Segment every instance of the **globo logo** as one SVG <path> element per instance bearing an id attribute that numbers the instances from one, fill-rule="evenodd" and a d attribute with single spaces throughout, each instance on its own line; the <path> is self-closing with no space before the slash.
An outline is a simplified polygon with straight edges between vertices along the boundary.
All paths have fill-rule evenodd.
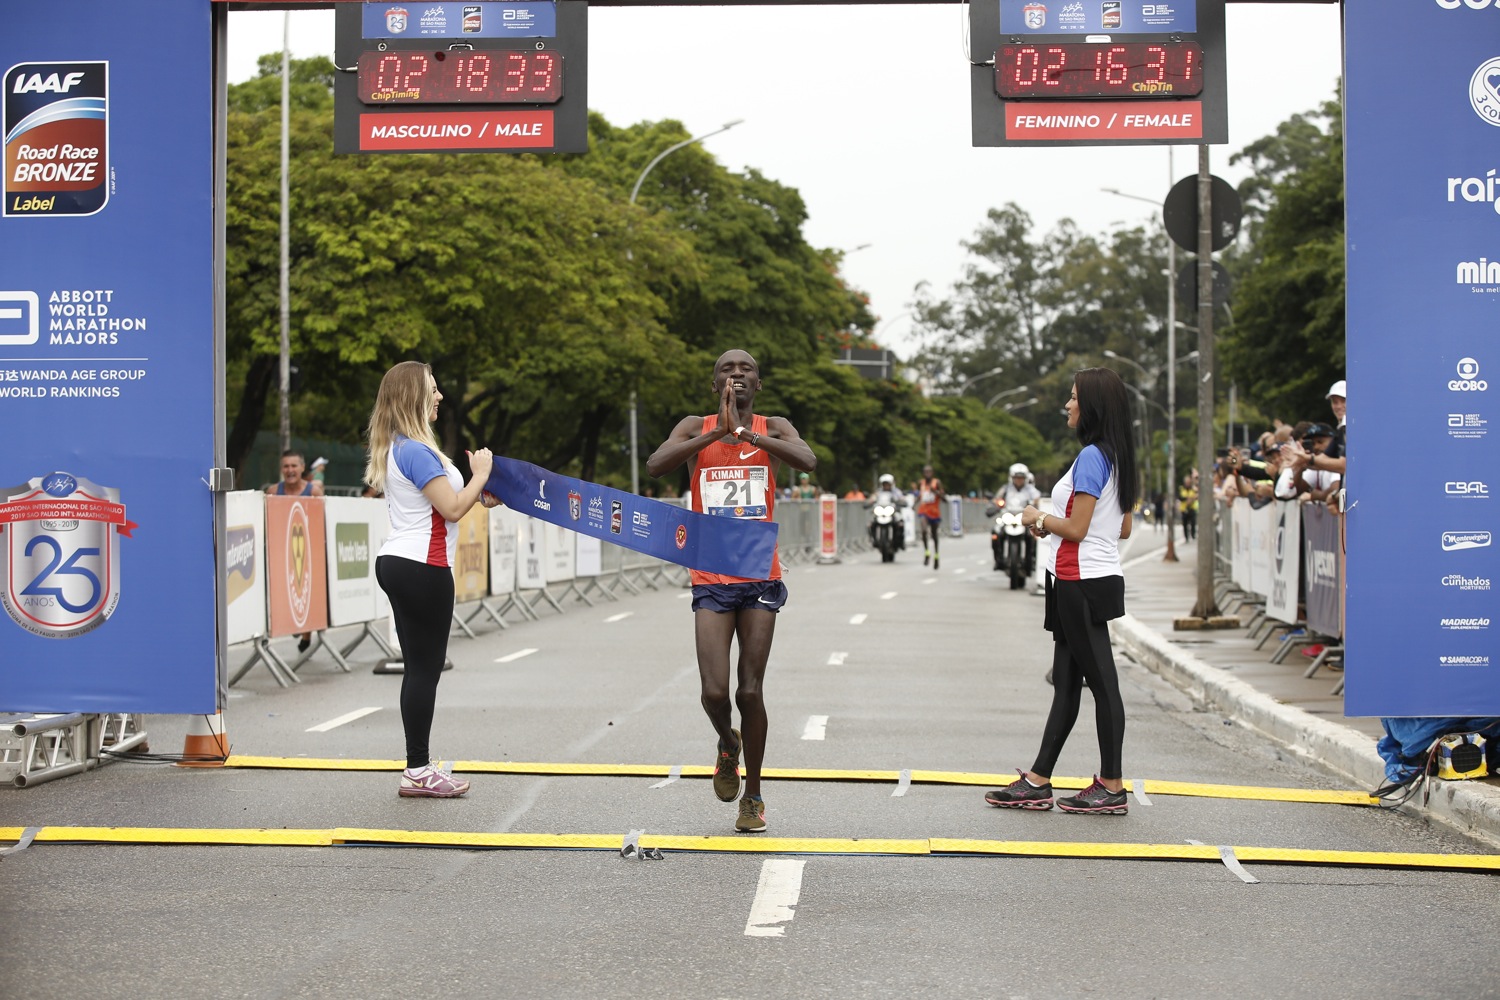
<path id="1" fill-rule="evenodd" d="M 1488 385 L 1487 380 L 1479 378 L 1480 367 L 1477 361 L 1471 357 L 1464 357 L 1457 363 L 1456 370 L 1459 378 L 1450 380 L 1448 384 L 1449 391 L 1487 391 Z"/>

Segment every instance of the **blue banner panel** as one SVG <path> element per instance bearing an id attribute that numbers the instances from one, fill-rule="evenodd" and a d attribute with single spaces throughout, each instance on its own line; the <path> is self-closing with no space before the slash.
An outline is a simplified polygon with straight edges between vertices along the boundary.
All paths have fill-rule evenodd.
<path id="1" fill-rule="evenodd" d="M 706 572 L 752 579 L 765 579 L 769 576 L 779 530 L 775 522 L 712 516 L 593 483 L 557 474 L 528 463 L 497 456 L 486 489 L 515 511 L 670 562 Z"/>
<path id="2" fill-rule="evenodd" d="M 0 420 L 5 427 L 0 476 L 0 711 L 206 713 L 216 711 L 214 546 L 211 496 L 203 478 L 214 463 L 214 283 L 211 31 L 209 4 L 200 0 L 58 0 L 8 6 L 0 39 L 0 112 L 5 150 L 0 217 Z"/>
<path id="3" fill-rule="evenodd" d="M 362 38 L 400 39 L 446 38 L 463 39 L 506 37 L 554 37 L 556 33 L 556 5 L 552 2 L 407 3 L 397 2 L 366 2 L 362 11 Z"/>
<path id="4" fill-rule="evenodd" d="M 1489 430 L 1495 398 L 1489 387 L 1500 367 L 1500 269 L 1492 266 L 1500 248 L 1500 16 L 1487 0 L 1363 0 L 1345 6 L 1345 99 L 1347 250 L 1347 346 L 1350 419 L 1347 534 L 1346 713 L 1369 716 L 1483 716 L 1500 714 L 1500 649 L 1491 620 L 1497 606 L 1492 584 L 1500 572 L 1493 534 L 1500 515 L 1500 441 Z M 1375 462 L 1401 455 L 1400 488 L 1376 472 Z"/>
<path id="5" fill-rule="evenodd" d="M 1006 35 L 1043 35 L 1073 33 L 1106 33 L 1114 35 L 1168 33 L 1192 33 L 1197 31 L 1197 0 L 1172 0 L 1165 2 L 1134 0 L 1000 0 L 1000 30 Z"/>

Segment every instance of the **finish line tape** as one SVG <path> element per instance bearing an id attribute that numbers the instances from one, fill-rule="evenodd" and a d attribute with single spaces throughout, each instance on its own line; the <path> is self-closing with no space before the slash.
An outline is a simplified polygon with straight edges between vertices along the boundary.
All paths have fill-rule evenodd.
<path id="1" fill-rule="evenodd" d="M 1142 794 L 1368 806 L 1379 806 L 1379 800 L 1363 791 L 1307 789 L 1226 785 L 1132 778 L 1132 787 Z M 453 772 L 558 776 L 711 778 L 714 769 L 708 765 L 640 765 L 612 764 L 497 762 L 453 760 Z M 230 754 L 224 765 L 229 768 L 370 771 L 401 771 L 405 766 L 405 760 L 293 758 Z M 847 782 L 900 783 L 907 772 L 894 770 L 862 770 L 767 768 L 762 771 L 763 778 L 775 780 Z M 1014 781 L 1013 775 L 942 771 L 909 770 L 909 784 L 929 784 L 1000 787 Z M 1054 787 L 1082 790 L 1092 782 L 1085 778 L 1053 777 Z"/>
<path id="2" fill-rule="evenodd" d="M 640 848 L 689 853 L 794 854 L 898 856 L 987 856 L 1118 860 L 1200 861 L 1224 864 L 1226 850 L 1240 862 L 1401 869 L 1410 868 L 1500 873 L 1500 854 L 1438 854 L 1179 844 L 1043 842 L 960 839 L 767 838 L 758 836 L 685 836 L 641 833 L 636 840 Z M 37 828 L 32 846 L 51 844 L 97 845 L 120 844 L 230 846 L 354 847 L 365 846 L 446 848 L 493 850 L 585 850 L 621 852 L 623 834 L 528 834 L 390 830 L 351 828 L 317 829 L 134 828 L 50 826 Z M 30 828 L 0 826 L 0 841 L 19 841 Z"/>

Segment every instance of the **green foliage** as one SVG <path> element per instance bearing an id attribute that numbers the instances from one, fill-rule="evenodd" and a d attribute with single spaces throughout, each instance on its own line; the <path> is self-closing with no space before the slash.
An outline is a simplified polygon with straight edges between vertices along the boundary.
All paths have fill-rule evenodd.
<path id="1" fill-rule="evenodd" d="M 1220 346 L 1223 367 L 1247 397 L 1286 422 L 1327 417 L 1325 394 L 1330 383 L 1344 376 L 1345 309 L 1344 220 L 1342 117 L 1337 102 L 1327 102 L 1316 112 L 1292 117 L 1276 134 L 1248 147 L 1240 156 L 1256 167 L 1257 175 L 1241 189 L 1249 191 L 1260 216 L 1250 254 L 1237 270 L 1234 323 L 1222 336 Z"/>

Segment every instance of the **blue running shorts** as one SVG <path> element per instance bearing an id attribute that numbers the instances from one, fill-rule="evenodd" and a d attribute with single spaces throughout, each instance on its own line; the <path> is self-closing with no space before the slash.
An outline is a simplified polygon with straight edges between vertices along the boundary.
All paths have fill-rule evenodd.
<path id="1" fill-rule="evenodd" d="M 771 580 L 729 584 L 714 584 L 696 585 L 692 587 L 692 611 L 705 610 L 723 613 L 754 609 L 777 613 L 786 601 L 789 594 L 782 580 Z"/>

